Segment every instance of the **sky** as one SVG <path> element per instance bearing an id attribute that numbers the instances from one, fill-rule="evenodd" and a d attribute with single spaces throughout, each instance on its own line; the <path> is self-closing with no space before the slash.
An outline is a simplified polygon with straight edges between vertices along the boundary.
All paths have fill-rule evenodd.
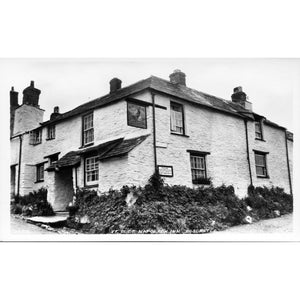
<path id="1" fill-rule="evenodd" d="M 230 100 L 234 87 L 242 86 L 244 91 L 248 96 L 253 105 L 253 111 L 266 117 L 270 120 L 293 131 L 293 100 L 295 96 L 295 89 L 299 87 L 299 72 L 300 60 L 292 59 L 187 59 L 93 59 L 0 59 L 0 98 L 9 104 L 9 92 L 12 85 L 19 94 L 19 105 L 22 101 L 22 91 L 29 85 L 31 80 L 35 80 L 35 87 L 41 90 L 40 101 L 40 108 L 45 109 L 44 121 L 48 120 L 55 106 L 59 106 L 62 113 L 72 109 L 88 101 L 109 93 L 109 82 L 114 76 L 122 79 L 122 88 L 153 75 L 169 80 L 169 76 L 175 69 L 179 69 L 185 73 L 187 86 L 225 99 Z"/>

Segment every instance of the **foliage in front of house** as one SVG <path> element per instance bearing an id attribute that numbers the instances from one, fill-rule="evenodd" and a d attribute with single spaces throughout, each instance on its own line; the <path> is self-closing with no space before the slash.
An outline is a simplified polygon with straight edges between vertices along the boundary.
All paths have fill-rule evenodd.
<path id="1" fill-rule="evenodd" d="M 235 194 L 233 186 L 224 186 L 192 189 L 185 186 L 171 186 L 165 185 L 162 179 L 157 175 L 153 175 L 145 187 L 131 187 L 125 186 L 120 190 L 112 190 L 99 196 L 96 191 L 81 189 L 77 191 L 75 206 L 77 210 L 76 214 L 68 223 L 79 226 L 74 220 L 78 221 L 82 218 L 88 218 L 89 224 L 84 224 L 84 231 L 91 233 L 203 233 L 215 230 L 221 230 L 227 227 L 241 224 L 265 218 L 270 218 L 278 215 L 275 211 L 284 214 L 292 211 L 292 197 L 284 193 L 282 189 L 276 188 L 269 189 L 265 188 L 249 188 L 249 197 L 240 200 Z M 133 202 L 128 202 L 129 197 Z"/>
<path id="2" fill-rule="evenodd" d="M 11 205 L 11 212 L 14 214 L 21 214 L 25 216 L 49 216 L 54 215 L 54 212 L 51 205 L 47 200 L 47 189 L 43 188 L 42 188 L 37 191 L 32 192 L 27 195 L 23 196 L 16 196 L 14 201 Z"/>

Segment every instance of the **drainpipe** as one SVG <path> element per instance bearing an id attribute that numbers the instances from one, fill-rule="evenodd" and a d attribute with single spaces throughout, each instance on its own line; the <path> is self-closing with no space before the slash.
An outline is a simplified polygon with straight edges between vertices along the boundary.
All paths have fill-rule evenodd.
<path id="1" fill-rule="evenodd" d="M 18 181 L 17 196 L 19 196 L 20 192 L 20 179 L 21 165 L 22 149 L 22 139 L 23 135 L 19 135 L 19 142 L 20 140 L 19 147 L 19 155 L 18 170 Z"/>
<path id="2" fill-rule="evenodd" d="M 288 170 L 288 174 L 289 182 L 291 196 L 292 194 L 293 196 L 292 185 L 290 170 L 289 162 L 288 147 L 287 130 L 285 130 L 285 136 L 286 152 L 287 166 Z"/>
<path id="3" fill-rule="evenodd" d="M 251 165 L 250 163 L 249 148 L 248 131 L 247 125 L 247 121 L 248 120 L 244 119 L 245 128 L 246 140 L 247 153 L 247 157 L 249 172 L 250 180 L 250 184 L 252 187 L 253 183 L 252 178 Z"/>
<path id="4" fill-rule="evenodd" d="M 153 145 L 154 157 L 154 161 L 155 173 L 157 170 L 157 157 L 156 140 L 156 131 L 155 114 L 155 94 L 153 93 L 151 93 L 152 99 L 152 109 L 153 125 Z"/>

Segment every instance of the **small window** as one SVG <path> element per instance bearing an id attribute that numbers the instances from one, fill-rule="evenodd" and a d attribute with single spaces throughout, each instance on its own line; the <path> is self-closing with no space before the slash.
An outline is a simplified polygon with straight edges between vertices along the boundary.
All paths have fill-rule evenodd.
<path id="1" fill-rule="evenodd" d="M 195 184 L 208 183 L 207 176 L 206 167 L 206 163 L 205 156 L 203 155 L 190 154 L 191 169 L 192 177 L 192 182 Z"/>
<path id="2" fill-rule="evenodd" d="M 83 145 L 86 145 L 92 143 L 94 140 L 94 136 L 93 119 L 93 113 L 92 113 L 85 116 L 83 116 Z"/>
<path id="3" fill-rule="evenodd" d="M 39 182 L 44 181 L 44 164 L 40 164 L 36 166 L 36 181 Z"/>
<path id="4" fill-rule="evenodd" d="M 98 184 L 99 174 L 99 168 L 98 159 L 95 155 L 95 157 L 90 157 L 85 159 L 85 179 L 86 185 L 93 185 Z"/>
<path id="5" fill-rule="evenodd" d="M 259 177 L 268 177 L 266 161 L 266 155 L 265 153 L 255 152 L 255 157 L 256 175 Z"/>
<path id="6" fill-rule="evenodd" d="M 262 129 L 262 125 L 261 121 L 255 121 L 255 138 L 261 140 L 263 139 Z"/>
<path id="7" fill-rule="evenodd" d="M 171 132 L 180 134 L 184 134 L 184 123 L 183 110 L 183 106 L 180 104 L 171 102 Z"/>
<path id="8" fill-rule="evenodd" d="M 59 156 L 58 152 L 57 154 L 52 154 L 54 155 L 49 156 L 49 162 L 50 166 L 53 166 L 54 163 L 58 161 Z"/>
<path id="9" fill-rule="evenodd" d="M 131 102 L 127 102 L 127 122 L 129 126 L 130 126 L 147 129 L 147 126 L 146 107 L 147 106 Z"/>
<path id="10" fill-rule="evenodd" d="M 55 139 L 55 125 L 50 125 L 49 127 L 48 125 L 47 132 L 48 133 L 47 138 L 48 140 L 53 139 Z"/>
<path id="11" fill-rule="evenodd" d="M 34 130 L 30 132 L 30 139 L 29 144 L 32 145 L 40 144 L 42 141 L 42 130 L 40 129 L 36 129 L 38 130 Z"/>

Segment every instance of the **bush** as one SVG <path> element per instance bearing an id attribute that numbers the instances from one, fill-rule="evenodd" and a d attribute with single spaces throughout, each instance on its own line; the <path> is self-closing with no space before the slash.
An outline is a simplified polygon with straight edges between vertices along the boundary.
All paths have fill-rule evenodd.
<path id="1" fill-rule="evenodd" d="M 280 214 L 285 214 L 293 212 L 293 197 L 290 195 L 285 193 L 283 189 L 278 187 L 266 188 L 268 187 L 257 187 L 249 186 L 248 191 L 248 195 L 245 199 L 246 204 L 252 208 L 254 213 L 259 219 L 263 219 L 276 217 L 276 210 L 280 212 Z"/>
<path id="2" fill-rule="evenodd" d="M 125 186 L 120 190 L 112 190 L 99 196 L 96 191 L 81 189 L 77 190 L 75 205 L 77 212 L 71 223 L 73 228 L 80 227 L 73 222 L 84 216 L 89 218 L 90 223 L 83 228 L 90 233 L 201 233 L 224 229 L 229 226 L 243 224 L 247 216 L 257 219 L 275 217 L 274 210 L 278 210 L 282 213 L 292 212 L 292 197 L 284 193 L 283 189 L 275 188 L 270 189 L 249 187 L 249 196 L 244 199 L 239 199 L 235 194 L 233 186 L 207 187 L 200 187 L 195 189 L 177 185 L 173 186 L 165 185 L 163 180 L 155 173 L 145 187 L 131 187 Z M 133 204 L 127 205 L 126 198 L 128 194 L 135 197 Z M 251 213 L 247 206 L 252 206 Z"/>
<path id="3" fill-rule="evenodd" d="M 54 212 L 50 203 L 47 202 L 47 189 L 42 188 L 37 191 L 32 192 L 27 195 L 23 196 L 16 196 L 15 199 L 14 203 L 11 204 L 11 212 L 17 214 L 21 214 L 21 213 L 26 216 L 49 216 L 54 215 Z"/>

